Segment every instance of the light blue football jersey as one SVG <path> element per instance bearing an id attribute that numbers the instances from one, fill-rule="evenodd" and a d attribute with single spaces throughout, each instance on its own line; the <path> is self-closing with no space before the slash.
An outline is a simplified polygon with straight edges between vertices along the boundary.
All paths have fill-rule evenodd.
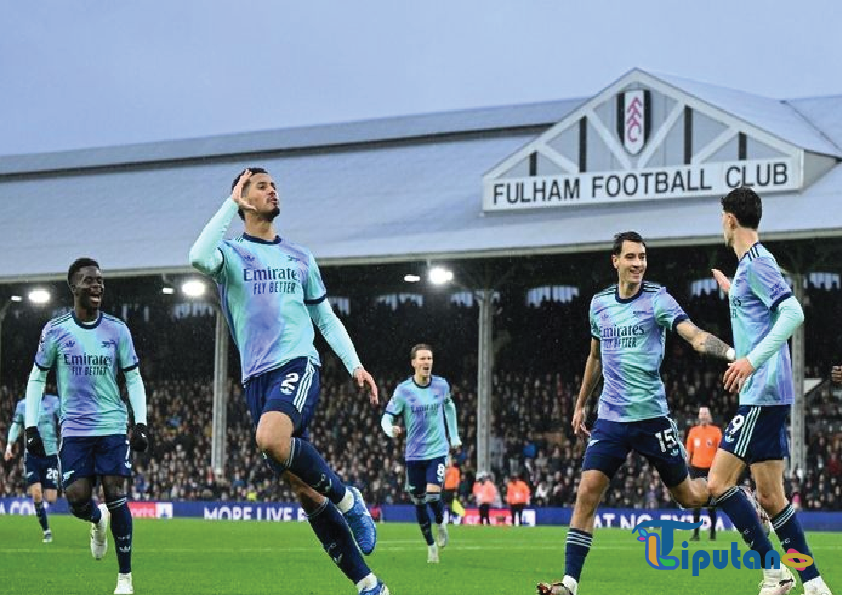
<path id="1" fill-rule="evenodd" d="M 616 284 L 593 296 L 590 307 L 590 321 L 592 337 L 599 340 L 604 384 L 599 400 L 598 417 L 605 420 L 627 422 L 644 420 L 668 415 L 669 411 L 663 382 L 660 375 L 660 367 L 664 356 L 666 329 L 673 329 L 688 317 L 672 296 L 660 285 L 644 281 L 638 293 L 629 299 L 620 298 Z"/>
<path id="2" fill-rule="evenodd" d="M 117 379 L 118 372 L 137 368 L 138 362 L 130 332 L 124 322 L 102 312 L 94 323 L 82 323 L 72 312 L 49 321 L 42 332 L 35 364 L 44 371 L 56 367 L 61 406 L 60 413 L 63 436 L 102 436 L 127 433 L 127 407 L 120 395 Z"/>
<path id="3" fill-rule="evenodd" d="M 759 241 L 741 258 L 729 290 L 730 316 L 737 359 L 746 357 L 757 344 L 769 333 L 777 318 L 777 306 L 792 295 L 792 291 L 784 279 L 775 258 Z M 783 405 L 792 403 L 794 395 L 791 360 L 788 344 L 784 343 L 779 350 L 757 369 L 746 381 L 741 388 L 739 400 L 740 405 Z"/>
<path id="4" fill-rule="evenodd" d="M 398 385 L 386 407 L 386 413 L 394 416 L 403 415 L 406 431 L 405 450 L 405 461 L 428 460 L 447 455 L 449 451 L 449 444 L 446 433 L 445 406 L 451 402 L 450 384 L 443 378 L 433 375 L 428 386 L 419 386 L 412 376 Z"/>
<path id="5" fill-rule="evenodd" d="M 221 241 L 218 246 L 223 256 L 223 264 L 214 277 L 217 283 L 221 304 L 234 340 L 240 352 L 242 381 L 277 368 L 296 358 L 306 357 L 318 366 L 320 362 L 314 343 L 315 332 L 307 306 L 326 300 L 326 291 L 316 262 L 311 252 L 305 248 L 277 237 L 271 242 L 244 234 L 238 238 Z"/>
<path id="6" fill-rule="evenodd" d="M 58 453 L 58 426 L 60 418 L 60 407 L 59 398 L 53 395 L 45 394 L 42 399 L 40 407 L 40 415 L 37 427 L 45 449 L 46 455 L 50 456 Z M 18 425 L 19 429 L 25 429 L 25 398 L 18 401 L 13 418 L 13 423 Z M 13 440 L 10 436 L 10 441 L 16 440 L 16 436 Z"/>

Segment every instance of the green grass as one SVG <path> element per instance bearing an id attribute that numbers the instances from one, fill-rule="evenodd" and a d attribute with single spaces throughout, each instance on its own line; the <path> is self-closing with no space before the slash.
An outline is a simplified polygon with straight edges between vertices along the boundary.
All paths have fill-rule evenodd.
<path id="1" fill-rule="evenodd" d="M 354 594 L 354 589 L 323 552 L 307 523 L 284 523 L 138 519 L 134 521 L 134 587 L 137 594 Z M 426 547 L 415 524 L 380 524 L 378 548 L 368 561 L 373 571 L 383 578 L 393 594 L 533 594 L 537 581 L 559 579 L 563 574 L 563 556 L 566 527 L 519 528 L 451 527 L 451 544 L 442 551 L 440 565 L 426 564 Z M 67 516 L 52 516 L 53 544 L 42 544 L 40 529 L 34 517 L 0 516 L 0 592 L 5 593 L 55 594 L 83 594 L 112 593 L 116 580 L 117 567 L 112 543 L 104 561 L 93 561 L 89 551 L 89 525 Z M 695 579 L 690 570 L 660 571 L 650 568 L 644 560 L 642 543 L 637 542 L 628 530 L 598 529 L 583 575 L 580 594 L 756 594 L 760 571 L 707 568 Z M 819 566 L 832 590 L 842 587 L 840 534 L 811 533 L 809 537 Z M 721 532 L 717 543 L 691 543 L 691 549 L 729 548 L 731 540 L 739 540 L 736 532 Z M 672 554 L 681 548 L 680 537 Z"/>

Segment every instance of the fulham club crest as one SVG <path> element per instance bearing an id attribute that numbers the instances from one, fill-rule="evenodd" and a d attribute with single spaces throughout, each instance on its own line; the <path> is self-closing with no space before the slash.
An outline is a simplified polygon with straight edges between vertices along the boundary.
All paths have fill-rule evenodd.
<path id="1" fill-rule="evenodd" d="M 637 155 L 642 151 L 649 137 L 650 127 L 650 90 L 634 90 L 617 94 L 617 133 L 626 151 L 632 155 Z"/>

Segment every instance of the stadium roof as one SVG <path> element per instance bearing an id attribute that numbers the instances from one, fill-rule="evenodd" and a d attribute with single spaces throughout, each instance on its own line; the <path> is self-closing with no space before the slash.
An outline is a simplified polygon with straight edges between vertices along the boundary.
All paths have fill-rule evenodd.
<path id="1" fill-rule="evenodd" d="M 240 133 L 207 137 L 49 153 L 0 156 L 0 175 L 83 169 L 168 162 L 270 152 L 335 149 L 343 146 L 400 141 L 407 141 L 447 135 L 518 128 L 540 127 L 555 123 L 586 99 L 569 99 L 521 105 L 515 108 L 504 106 L 386 118 L 362 121 Z"/>
<path id="2" fill-rule="evenodd" d="M 817 153 L 842 157 L 842 136 L 838 135 L 833 139 L 819 122 L 813 121 L 799 109 L 797 101 L 772 99 L 751 94 L 746 92 L 699 82 L 671 75 L 658 75 L 656 77 L 682 91 L 735 116 L 803 149 Z M 832 110 L 827 104 L 835 101 L 838 105 L 838 98 L 818 98 L 818 102 L 826 104 L 817 110 L 817 117 L 831 115 L 830 121 L 842 127 L 842 109 Z"/>
<path id="3" fill-rule="evenodd" d="M 0 156 L 0 282 L 61 278 L 71 260 L 85 254 L 98 258 L 109 275 L 188 271 L 187 251 L 205 223 L 222 202 L 237 171 L 250 164 L 266 167 L 278 182 L 283 207 L 277 225 L 282 235 L 311 248 L 323 265 L 574 252 L 605 248 L 617 229 L 638 229 L 654 246 L 720 242 L 718 199 L 709 197 L 521 210 L 503 213 L 483 211 L 483 176 L 561 121 L 574 118 L 590 98 L 298 128 L 35 155 Z M 762 233 L 769 239 L 803 239 L 842 236 L 842 102 L 839 97 L 773 100 L 692 81 L 634 70 L 623 77 L 658 82 L 711 106 L 784 143 L 821 157 L 816 168 L 805 167 L 804 190 L 766 195 Z M 235 221 L 231 233 L 239 233 L 241 226 Z"/>

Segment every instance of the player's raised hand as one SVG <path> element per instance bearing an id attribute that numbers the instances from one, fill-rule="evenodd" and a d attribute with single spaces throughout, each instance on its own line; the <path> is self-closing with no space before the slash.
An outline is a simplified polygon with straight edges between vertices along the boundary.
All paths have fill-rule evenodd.
<path id="1" fill-rule="evenodd" d="M 572 426 L 577 437 L 588 437 L 592 434 L 587 428 L 585 424 L 585 409 L 582 407 L 575 407 Z"/>
<path id="2" fill-rule="evenodd" d="M 8 445 L 5 451 L 4 460 L 7 461 L 11 460 L 13 456 L 13 453 L 11 445 Z"/>
<path id="3" fill-rule="evenodd" d="M 371 375 L 361 366 L 359 366 L 353 370 L 353 376 L 359 388 L 363 390 L 368 389 L 370 402 L 373 406 L 379 404 L 378 397 L 378 389 L 376 383 Z"/>
<path id="4" fill-rule="evenodd" d="M 831 376 L 832 381 L 838 383 L 842 382 L 842 365 L 832 367 Z"/>
<path id="5" fill-rule="evenodd" d="M 725 390 L 731 393 L 738 393 L 749 376 L 753 373 L 755 369 L 747 358 L 742 358 L 729 364 L 728 368 L 723 376 L 723 382 Z"/>
<path id="6" fill-rule="evenodd" d="M 252 205 L 242 196 L 243 188 L 251 177 L 252 173 L 250 170 L 246 169 L 237 181 L 237 183 L 232 191 L 231 199 L 243 210 L 256 211 L 256 208 Z"/>
<path id="7" fill-rule="evenodd" d="M 721 270 L 713 268 L 711 271 L 714 278 L 721 290 L 727 294 L 729 291 L 731 283 L 730 281 Z"/>

